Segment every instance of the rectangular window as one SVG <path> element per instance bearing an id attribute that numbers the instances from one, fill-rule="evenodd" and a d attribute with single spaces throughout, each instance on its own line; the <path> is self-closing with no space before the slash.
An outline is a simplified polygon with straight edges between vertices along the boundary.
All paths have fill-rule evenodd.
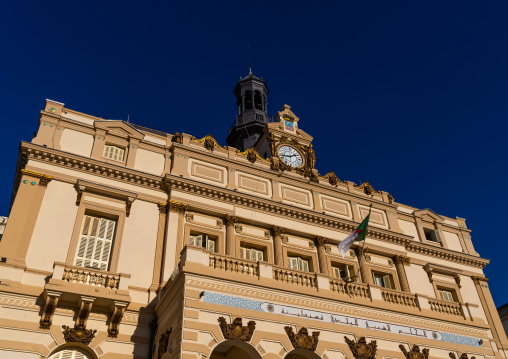
<path id="1" fill-rule="evenodd" d="M 288 264 L 289 268 L 298 270 L 302 271 L 306 271 L 309 272 L 309 261 L 305 259 L 299 258 L 301 257 L 292 256 L 288 256 Z"/>
<path id="2" fill-rule="evenodd" d="M 337 278 L 345 279 L 349 279 L 354 277 L 354 271 L 352 266 L 348 265 L 336 265 L 332 266 L 333 275 Z"/>
<path id="3" fill-rule="evenodd" d="M 125 150 L 122 148 L 117 146 L 111 145 L 105 145 L 104 150 L 103 157 L 118 161 L 122 161 L 124 160 L 124 156 Z"/>
<path id="4" fill-rule="evenodd" d="M 107 270 L 109 266 L 109 262 L 116 223 L 116 221 L 110 219 L 87 215 L 85 214 L 79 244 L 74 263 L 76 266 L 100 269 L 101 270 Z"/>
<path id="5" fill-rule="evenodd" d="M 424 228 L 424 232 L 426 240 L 429 241 L 439 243 L 441 243 L 441 239 L 439 234 L 439 230 L 434 230 L 426 228 Z"/>
<path id="6" fill-rule="evenodd" d="M 454 299 L 452 291 L 444 289 L 439 289 L 439 294 L 440 292 L 441 299 L 449 301 L 454 301 Z"/>
<path id="7" fill-rule="evenodd" d="M 372 272 L 373 276 L 374 284 L 379 286 L 382 287 L 392 289 L 392 282 L 389 274 L 387 274 Z"/>
<path id="8" fill-rule="evenodd" d="M 256 261 L 263 261 L 264 259 L 264 251 L 258 249 L 247 247 L 241 247 L 240 250 L 240 258 L 245 259 Z"/>
<path id="9" fill-rule="evenodd" d="M 200 234 L 198 235 L 191 235 L 190 237 L 189 244 L 192 245 L 204 248 L 212 252 L 216 252 L 216 240 L 214 239 L 209 238 L 209 236 L 205 234 Z"/>

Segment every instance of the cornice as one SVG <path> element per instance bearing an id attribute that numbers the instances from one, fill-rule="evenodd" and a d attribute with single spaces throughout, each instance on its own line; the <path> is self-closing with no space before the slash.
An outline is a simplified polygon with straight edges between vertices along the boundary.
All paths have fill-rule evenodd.
<path id="1" fill-rule="evenodd" d="M 410 252 L 423 254 L 438 258 L 447 260 L 472 266 L 482 268 L 489 264 L 490 260 L 475 256 L 467 254 L 457 252 L 452 250 L 423 243 L 413 241 L 406 245 L 406 250 Z"/>
<path id="2" fill-rule="evenodd" d="M 375 203 L 375 208 L 382 209 L 388 209 L 395 212 L 397 207 L 396 205 L 364 196 L 354 192 L 351 192 L 323 184 L 309 181 L 302 176 L 294 174 L 289 174 L 272 170 L 263 162 L 263 165 L 253 164 L 228 157 L 215 155 L 207 150 L 173 143 L 174 148 L 178 150 L 178 153 L 188 155 L 193 153 L 195 158 L 199 160 L 206 161 L 211 155 L 221 165 L 227 167 L 234 166 L 236 171 L 240 171 L 257 176 L 261 175 L 268 180 L 275 180 L 279 181 L 284 180 L 284 183 L 310 191 L 316 191 L 316 189 L 322 194 L 344 200 L 351 200 L 361 204 L 366 204 Z"/>
<path id="3" fill-rule="evenodd" d="M 162 177 L 153 175 L 113 164 L 61 151 L 61 150 L 52 149 L 22 141 L 20 148 L 20 152 L 28 157 L 28 159 L 40 162 L 46 162 L 58 166 L 91 174 L 122 181 L 127 183 L 134 184 L 152 189 L 164 191 Z"/>
<path id="4" fill-rule="evenodd" d="M 340 229 L 346 232 L 351 232 L 357 227 L 358 223 L 348 220 L 324 214 L 271 200 L 257 197 L 246 193 L 241 193 L 231 190 L 172 175 L 166 173 L 164 181 L 170 189 L 175 189 L 195 194 L 199 196 L 215 198 L 215 200 L 252 208 L 262 211 L 290 217 L 294 220 L 298 220 L 303 222 L 330 228 Z M 396 243 L 400 245 L 405 245 L 412 241 L 413 237 L 387 230 L 371 227 L 369 230 L 369 237 L 383 241 Z"/>

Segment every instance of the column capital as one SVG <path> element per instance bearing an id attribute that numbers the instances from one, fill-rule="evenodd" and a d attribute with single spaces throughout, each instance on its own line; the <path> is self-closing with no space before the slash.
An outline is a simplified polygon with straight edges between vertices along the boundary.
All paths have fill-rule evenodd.
<path id="1" fill-rule="evenodd" d="M 166 202 L 161 202 L 157 204 L 159 210 L 159 214 L 160 213 L 162 214 L 167 213 L 168 207 L 168 203 Z"/>
<path id="2" fill-rule="evenodd" d="M 238 222 L 239 218 L 235 216 L 229 215 L 231 214 L 226 214 L 224 218 L 224 222 L 226 223 L 226 225 L 236 224 L 234 223 Z"/>
<path id="3" fill-rule="evenodd" d="M 272 231 L 274 236 L 278 234 L 278 235 L 282 235 L 280 234 L 284 233 L 285 229 L 282 227 L 277 226 L 273 226 Z"/>
<path id="4" fill-rule="evenodd" d="M 189 205 L 184 204 L 180 202 L 172 200 L 170 200 L 168 204 L 169 210 L 175 212 L 179 212 L 183 213 L 189 209 Z"/>
<path id="5" fill-rule="evenodd" d="M 36 172 L 30 171 L 23 169 L 21 169 L 21 172 L 25 175 L 40 179 L 39 180 L 39 185 L 43 186 L 47 186 L 47 185 L 53 178 L 52 176 L 46 175 Z"/>
<path id="6" fill-rule="evenodd" d="M 480 282 L 486 282 L 484 283 L 488 282 L 489 279 L 484 277 L 477 276 L 473 276 L 471 277 L 475 284 L 480 284 Z"/>
<path id="7" fill-rule="evenodd" d="M 396 256 L 392 257 L 393 262 L 396 264 L 400 263 L 409 265 L 411 262 L 411 261 L 410 257 L 405 256 L 401 255 L 394 255 Z"/>
<path id="8" fill-rule="evenodd" d="M 325 245 L 327 242 L 327 238 L 320 236 L 318 236 L 314 241 L 317 246 Z"/>

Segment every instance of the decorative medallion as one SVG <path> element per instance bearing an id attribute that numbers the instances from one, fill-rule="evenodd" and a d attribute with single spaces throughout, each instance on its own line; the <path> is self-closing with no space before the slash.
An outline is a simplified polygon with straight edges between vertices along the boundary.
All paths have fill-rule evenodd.
<path id="1" fill-rule="evenodd" d="M 311 248 L 315 248 L 315 243 L 313 241 L 309 241 L 309 247 Z"/>
<path id="2" fill-rule="evenodd" d="M 388 262 L 389 266 L 393 267 L 394 265 L 394 263 L 392 259 L 388 259 Z"/>
<path id="3" fill-rule="evenodd" d="M 186 214 L 185 212 L 185 217 L 187 221 L 192 221 L 194 218 L 192 213 L 188 212 Z"/>
<path id="4" fill-rule="evenodd" d="M 325 252 L 328 254 L 332 253 L 331 252 L 331 246 L 329 245 L 325 245 Z"/>
<path id="5" fill-rule="evenodd" d="M 219 317 L 218 322 L 225 339 L 230 340 L 235 340 L 250 341 L 254 332 L 256 324 L 255 321 L 248 321 L 247 326 L 243 326 L 242 320 L 241 316 L 234 319 L 232 324 L 227 324 L 224 317 Z"/>
<path id="6" fill-rule="evenodd" d="M 158 351 L 157 358 L 160 359 L 162 358 L 163 354 L 167 352 L 168 350 L 169 338 L 172 332 L 172 328 L 168 330 L 160 336 L 158 346 Z"/>
<path id="7" fill-rule="evenodd" d="M 419 346 L 416 344 L 413 345 L 412 350 L 408 352 L 405 346 L 401 344 L 399 347 L 403 353 L 406 359 L 428 359 L 429 357 L 429 349 L 425 348 L 421 352 Z"/>
<path id="8" fill-rule="evenodd" d="M 281 238 L 282 242 L 284 243 L 288 243 L 288 236 L 283 234 L 282 233 Z"/>
<path id="9" fill-rule="evenodd" d="M 293 329 L 291 326 L 287 326 L 284 328 L 287 334 L 290 341 L 295 349 L 307 349 L 312 351 L 316 350 L 318 344 L 320 331 L 312 332 L 312 337 L 308 333 L 308 328 L 302 327 L 296 335 L 293 331 Z"/>
<path id="10" fill-rule="evenodd" d="M 240 233 L 241 233 L 243 229 L 242 225 L 238 224 L 235 224 L 235 232 Z"/>
<path id="11" fill-rule="evenodd" d="M 64 325 L 61 327 L 65 330 L 62 333 L 66 342 L 71 342 L 82 343 L 88 346 L 94 338 L 97 330 L 93 330 L 87 329 L 83 326 L 78 326 L 71 328 L 68 326 Z"/>
<path id="12" fill-rule="evenodd" d="M 371 262 L 371 256 L 369 254 L 365 254 L 365 261 L 367 262 Z"/>
<path id="13" fill-rule="evenodd" d="M 365 337 L 360 337 L 358 342 L 349 339 L 345 336 L 344 338 L 355 358 L 356 359 L 375 359 L 377 350 L 377 342 L 374 340 L 367 344 Z"/>
<path id="14" fill-rule="evenodd" d="M 265 235 L 269 240 L 271 237 L 271 232 L 268 230 L 265 231 Z"/>
<path id="15" fill-rule="evenodd" d="M 350 255 L 352 258 L 356 258 L 356 254 L 354 250 L 350 250 Z"/>
<path id="16" fill-rule="evenodd" d="M 218 219 L 217 221 L 217 225 L 219 228 L 223 228 L 224 224 L 223 220 L 222 219 Z"/>

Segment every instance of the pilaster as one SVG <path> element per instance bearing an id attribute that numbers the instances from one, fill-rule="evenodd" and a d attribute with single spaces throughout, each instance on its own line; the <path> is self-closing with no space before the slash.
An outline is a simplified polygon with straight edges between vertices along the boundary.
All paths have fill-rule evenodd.
<path id="1" fill-rule="evenodd" d="M 276 226 L 275 225 L 272 229 L 272 233 L 274 248 L 274 261 L 275 265 L 280 266 L 284 265 L 283 264 L 283 259 L 282 242 L 282 238 L 281 238 L 283 231 L 284 233 L 284 228 Z"/>

